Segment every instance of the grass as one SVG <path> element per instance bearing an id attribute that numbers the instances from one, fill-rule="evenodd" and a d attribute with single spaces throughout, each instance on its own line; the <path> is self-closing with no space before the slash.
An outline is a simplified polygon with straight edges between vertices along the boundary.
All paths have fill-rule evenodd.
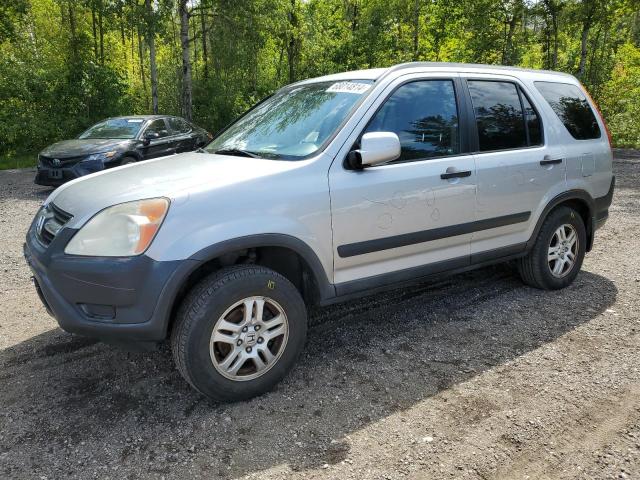
<path id="1" fill-rule="evenodd" d="M 17 153 L 13 154 L 4 154 L 0 155 L 0 170 L 13 169 L 35 167 L 37 163 L 37 153 Z"/>

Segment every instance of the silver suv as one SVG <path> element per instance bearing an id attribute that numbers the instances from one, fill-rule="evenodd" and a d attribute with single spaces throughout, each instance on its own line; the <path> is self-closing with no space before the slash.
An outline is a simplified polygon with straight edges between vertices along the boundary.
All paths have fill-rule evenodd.
<path id="1" fill-rule="evenodd" d="M 607 128 L 590 97 L 574 77 L 560 73 L 474 65 L 414 63 L 387 68 L 343 73 L 299 82 L 282 89 L 247 112 L 202 150 L 120 167 L 75 180 L 54 191 L 37 214 L 28 232 L 24 251 L 43 303 L 64 330 L 118 343 L 153 343 L 170 339 L 177 368 L 195 389 L 221 402 L 245 399 L 268 391 L 291 369 L 304 346 L 307 327 L 306 305 L 323 305 L 438 274 L 458 272 L 497 262 L 516 260 L 524 283 L 542 289 L 560 289 L 571 283 L 579 272 L 585 253 L 591 249 L 596 229 L 604 224 L 613 195 L 612 156 Z"/>

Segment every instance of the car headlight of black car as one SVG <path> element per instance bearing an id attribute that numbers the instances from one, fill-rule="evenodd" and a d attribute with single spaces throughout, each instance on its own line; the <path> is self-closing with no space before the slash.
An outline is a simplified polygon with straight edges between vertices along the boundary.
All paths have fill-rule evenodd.
<path id="1" fill-rule="evenodd" d="M 89 155 L 80 162 L 90 162 L 97 161 L 104 162 L 110 159 L 116 155 L 118 153 L 115 151 L 109 151 L 105 152 L 96 153 Z"/>

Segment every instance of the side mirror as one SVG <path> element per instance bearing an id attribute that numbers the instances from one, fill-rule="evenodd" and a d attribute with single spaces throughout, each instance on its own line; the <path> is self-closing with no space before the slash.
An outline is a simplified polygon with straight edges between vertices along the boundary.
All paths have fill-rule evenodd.
<path id="1" fill-rule="evenodd" d="M 160 137 L 160 135 L 158 132 L 154 131 L 148 131 L 144 133 L 144 139 L 147 140 L 151 140 L 156 139 Z"/>
<path id="2" fill-rule="evenodd" d="M 159 133 L 154 131 L 145 131 L 143 135 L 142 140 L 143 145 L 148 146 L 152 140 L 156 139 L 160 137 Z"/>
<path id="3" fill-rule="evenodd" d="M 348 165 L 353 169 L 361 169 L 368 166 L 374 166 L 390 162 L 400 157 L 401 151 L 401 146 L 398 136 L 392 132 L 370 132 L 363 135 L 360 141 L 360 149 L 349 152 L 347 159 Z"/>

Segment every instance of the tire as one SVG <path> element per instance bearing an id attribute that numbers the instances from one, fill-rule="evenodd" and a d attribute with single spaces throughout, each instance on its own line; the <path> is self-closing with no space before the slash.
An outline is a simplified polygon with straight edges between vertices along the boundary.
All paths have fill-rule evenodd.
<path id="1" fill-rule="evenodd" d="M 125 165 L 135 163 L 137 162 L 137 159 L 134 157 L 130 156 L 126 156 L 121 160 L 121 164 L 119 165 Z"/>
<path id="2" fill-rule="evenodd" d="M 529 253 L 518 261 L 518 271 L 524 283 L 536 288 L 548 290 L 561 289 L 571 284 L 579 272 L 585 255 L 587 242 L 585 225 L 579 213 L 570 207 L 559 207 L 551 212 L 544 222 L 538 234 L 533 247 Z M 575 233 L 576 244 L 571 244 L 572 233 Z M 563 244 L 562 235 L 565 239 Z M 557 267 L 562 263 L 561 268 Z"/>
<path id="3" fill-rule="evenodd" d="M 175 362 L 180 373 L 193 387 L 204 395 L 216 401 L 227 402 L 243 400 L 260 395 L 272 389 L 291 370 L 304 346 L 307 329 L 307 313 L 303 299 L 294 285 L 281 275 L 264 267 L 242 265 L 223 269 L 208 276 L 193 288 L 180 307 L 171 336 L 171 346 Z M 251 312 L 251 320 L 247 321 L 247 311 Z M 233 354 L 238 360 L 228 362 Z M 265 303 L 260 307 L 261 298 Z"/>

